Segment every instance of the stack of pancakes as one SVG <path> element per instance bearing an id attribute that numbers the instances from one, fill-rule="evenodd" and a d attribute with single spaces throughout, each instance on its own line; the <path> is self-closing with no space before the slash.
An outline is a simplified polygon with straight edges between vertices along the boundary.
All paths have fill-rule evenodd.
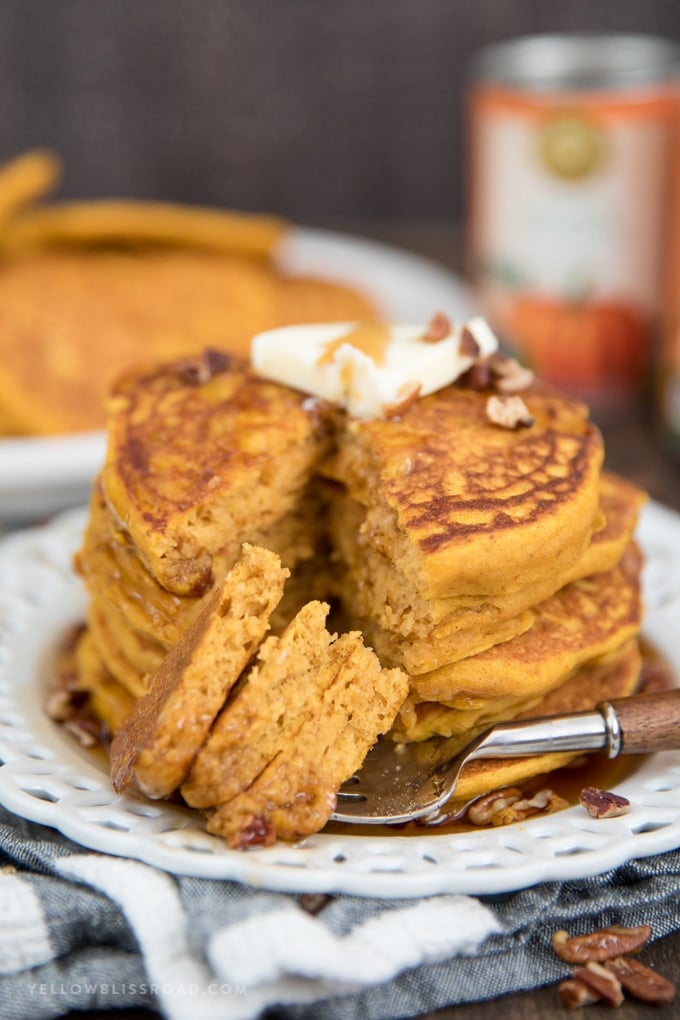
<path id="1" fill-rule="evenodd" d="M 332 809 L 330 790 L 387 725 L 396 741 L 418 741 L 435 736 L 463 743 L 492 722 L 532 713 L 589 708 L 602 697 L 632 693 L 639 675 L 640 557 L 631 539 L 644 495 L 632 485 L 602 471 L 603 443 L 585 408 L 534 382 L 521 394 L 534 420 L 530 427 L 500 428 L 485 414 L 490 389 L 474 387 L 472 377 L 415 402 L 390 420 L 359 421 L 316 399 L 252 375 L 247 366 L 211 351 L 201 356 L 129 375 L 110 398 L 108 458 L 93 492 L 89 523 L 78 563 L 90 595 L 87 628 L 78 648 L 80 682 L 95 710 L 117 736 L 118 761 L 136 759 L 149 747 L 149 706 L 158 703 L 169 654 L 193 662 L 192 634 L 248 543 L 274 551 L 291 574 L 280 602 L 266 614 L 271 633 L 245 683 L 238 682 L 196 746 L 179 782 L 186 801 L 211 812 L 209 825 L 240 846 L 238 833 L 252 833 L 262 802 L 277 805 L 268 822 L 285 839 L 319 827 Z M 300 691 L 309 688 L 313 655 L 337 646 L 318 620 L 303 663 L 282 676 L 278 659 L 318 598 L 332 599 L 340 608 L 345 626 L 361 632 L 387 669 L 381 670 L 358 638 L 347 648 L 350 700 L 324 694 L 328 680 L 300 706 Z M 567 759 L 555 756 L 478 770 L 483 789 L 545 771 Z M 293 806 L 313 763 L 324 761 L 324 808 L 299 818 Z M 267 748 L 235 786 L 228 778 L 253 744 Z M 369 727 L 355 742 L 360 716 Z M 409 675 L 408 688 L 399 684 L 400 669 Z M 315 672 L 333 672 L 330 659 Z M 282 710 L 261 710 L 272 699 Z M 147 773 L 142 786 L 157 793 Z M 284 722 L 290 714 L 306 728 Z"/>

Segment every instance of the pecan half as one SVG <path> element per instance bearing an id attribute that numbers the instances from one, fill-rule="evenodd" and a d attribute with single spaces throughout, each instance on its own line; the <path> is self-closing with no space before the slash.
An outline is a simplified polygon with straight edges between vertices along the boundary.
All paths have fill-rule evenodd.
<path id="1" fill-rule="evenodd" d="M 462 331 L 459 346 L 459 353 L 464 356 L 476 358 L 480 355 L 480 346 L 471 328 L 467 324 Z"/>
<path id="2" fill-rule="evenodd" d="M 624 997 L 621 984 L 616 975 L 599 963 L 590 961 L 586 966 L 578 968 L 573 973 L 574 980 L 580 981 L 595 992 L 599 998 L 609 1006 L 618 1007 L 623 1001 Z"/>
<path id="3" fill-rule="evenodd" d="M 558 993 L 561 1001 L 564 1006 L 569 1009 L 576 1009 L 595 1002 L 600 1001 L 599 995 L 591 988 L 583 983 L 572 978 L 561 982 L 558 988 Z"/>
<path id="4" fill-rule="evenodd" d="M 585 964 L 589 962 L 603 962 L 620 956 L 638 951 L 650 938 L 652 931 L 650 925 L 642 925 L 634 927 L 626 927 L 613 925 L 582 936 L 569 936 L 568 932 L 562 930 L 554 933 L 552 940 L 553 949 L 562 960 L 575 964 Z"/>
<path id="5" fill-rule="evenodd" d="M 612 973 L 628 993 L 639 1000 L 658 1006 L 666 1005 L 674 999 L 676 992 L 676 988 L 674 984 L 650 968 L 631 958 L 616 958 L 605 963 L 606 969 Z"/>
<path id="6" fill-rule="evenodd" d="M 530 427 L 536 421 L 520 396 L 489 396 L 486 405 L 486 414 L 489 421 L 504 428 L 513 429 L 520 425 Z"/>
<path id="7" fill-rule="evenodd" d="M 441 312 L 437 312 L 433 316 L 423 337 L 424 342 L 434 343 L 438 342 L 450 336 L 452 332 L 452 325 L 448 316 Z"/>
<path id="8" fill-rule="evenodd" d="M 579 793 L 579 801 L 591 817 L 598 819 L 617 817 L 630 812 L 630 801 L 626 798 L 612 792 L 593 787 L 586 787 Z"/>

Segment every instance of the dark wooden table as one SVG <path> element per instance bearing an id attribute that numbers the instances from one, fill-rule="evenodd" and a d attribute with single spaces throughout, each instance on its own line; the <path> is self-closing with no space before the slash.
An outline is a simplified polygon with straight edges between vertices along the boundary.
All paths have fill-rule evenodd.
<path id="1" fill-rule="evenodd" d="M 621 422 L 601 424 L 607 450 L 606 465 L 646 488 L 652 498 L 680 511 L 680 467 L 665 454 L 650 414 L 642 409 Z M 555 1020 L 556 1016 L 571 1015 L 560 1006 L 555 986 L 520 994 L 509 995 L 497 1000 L 446 1008 L 428 1016 L 432 1020 L 488 1020 L 493 1014 L 508 1020 Z M 452 225 L 414 224 L 380 228 L 343 224 L 344 229 L 375 238 L 427 256 L 456 271 L 460 271 L 460 232 Z M 680 986 L 680 931 L 646 946 L 641 959 Z M 615 1015 L 623 1020 L 649 1017 L 680 1016 L 680 1002 L 660 1013 L 658 1009 L 626 1000 Z M 146 1010 L 72 1013 L 72 1020 L 149 1020 L 158 1015 Z M 593 1019 L 610 1014 L 609 1006 L 593 1005 L 586 1008 Z"/>

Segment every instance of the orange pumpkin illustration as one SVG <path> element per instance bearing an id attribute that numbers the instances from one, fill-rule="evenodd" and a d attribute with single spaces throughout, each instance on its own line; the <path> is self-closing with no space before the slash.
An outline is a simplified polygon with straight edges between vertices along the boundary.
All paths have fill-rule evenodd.
<path id="1" fill-rule="evenodd" d="M 559 386 L 571 389 L 618 388 L 629 390 L 637 388 L 643 379 L 648 357 L 648 325 L 639 311 L 627 305 L 613 301 L 581 302 L 566 303 L 553 298 L 534 295 L 526 295 L 516 299 L 508 323 L 508 338 L 539 375 Z"/>

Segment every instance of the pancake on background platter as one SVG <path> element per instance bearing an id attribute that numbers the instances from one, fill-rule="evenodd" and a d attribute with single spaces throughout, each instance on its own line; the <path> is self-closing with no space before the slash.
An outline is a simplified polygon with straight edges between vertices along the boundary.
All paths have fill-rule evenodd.
<path id="1" fill-rule="evenodd" d="M 370 317 L 377 312 L 371 299 L 355 289 L 312 277 L 291 277 L 276 265 L 276 248 L 291 228 L 278 217 L 164 203 L 120 199 L 35 205 L 59 182 L 60 162 L 51 152 L 31 152 L 0 168 L 0 326 L 3 356 L 0 360 L 0 435 L 47 435 L 103 428 L 104 402 L 113 380 L 127 367 L 149 360 L 166 360 L 199 353 L 209 345 L 247 358 L 253 333 L 287 323 Z"/>
<path id="2" fill-rule="evenodd" d="M 451 369 L 450 382 L 427 390 L 432 373 L 399 400 L 376 405 L 375 413 L 356 413 L 336 400 L 302 391 L 216 350 L 125 374 L 108 400 L 108 453 L 92 494 L 89 520 L 77 563 L 89 595 L 87 626 L 78 648 L 79 682 L 113 735 L 113 770 L 119 787 L 132 780 L 153 796 L 173 794 L 206 813 L 208 829 L 240 847 L 309 835 L 329 819 L 340 783 L 354 771 L 378 736 L 415 745 L 430 737 L 460 747 L 491 723 L 530 714 L 590 708 L 601 698 L 634 692 L 640 671 L 640 555 L 632 540 L 644 495 L 633 485 L 602 470 L 603 444 L 584 407 L 543 385 L 490 347 L 489 330 L 477 320 L 455 328 L 438 316 L 429 327 L 345 326 L 312 357 L 304 344 L 319 341 L 318 326 L 266 334 L 270 349 L 306 360 L 300 370 L 314 376 L 349 339 L 366 394 L 397 341 Z M 208 617 L 218 645 L 230 645 L 215 599 L 248 548 L 268 549 L 291 575 L 275 600 L 263 581 L 267 637 L 256 641 L 245 661 L 206 708 L 206 727 L 195 729 L 179 770 L 166 767 L 183 740 L 183 722 L 166 708 L 168 690 L 189 690 L 190 715 L 201 710 L 202 673 L 211 678 L 217 652 L 206 656 L 196 635 Z M 465 798 L 551 770 L 576 754 L 476 764 L 459 790 Z M 333 630 L 326 628 L 326 601 L 333 601 Z M 383 347 L 381 356 L 365 353 L 378 337 Z M 352 366 L 334 378 L 346 385 Z"/>

